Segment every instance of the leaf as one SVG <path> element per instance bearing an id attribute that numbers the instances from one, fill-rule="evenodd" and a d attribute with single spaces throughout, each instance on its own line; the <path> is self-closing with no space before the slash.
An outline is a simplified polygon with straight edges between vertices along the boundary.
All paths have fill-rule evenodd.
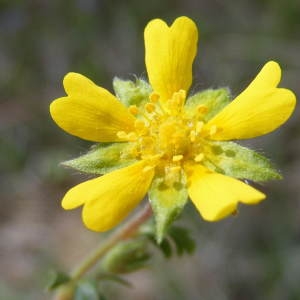
<path id="1" fill-rule="evenodd" d="M 149 193 L 149 198 L 154 214 L 156 226 L 156 239 L 159 244 L 162 240 L 168 228 L 172 223 L 178 216 L 187 202 L 188 196 L 186 186 L 186 180 L 185 176 L 183 172 L 181 172 L 176 180 L 169 182 L 163 177 L 158 176 L 154 178 Z"/>
<path id="2" fill-rule="evenodd" d="M 131 105 L 135 105 L 139 106 L 144 104 L 149 101 L 149 96 L 152 91 L 152 89 L 150 85 L 145 81 L 141 79 L 136 78 L 136 80 L 135 81 L 127 80 L 123 80 L 117 77 L 115 77 L 113 81 L 113 87 L 116 95 L 121 101 L 124 105 L 128 107 Z"/>
<path id="3" fill-rule="evenodd" d="M 282 178 L 280 174 L 273 168 L 269 160 L 256 152 L 245 147 L 243 147 L 233 142 L 211 141 L 204 145 L 204 151 L 206 159 L 202 162 L 205 166 L 218 172 L 233 177 L 241 179 L 246 179 L 263 182 L 264 181 Z"/>
<path id="4" fill-rule="evenodd" d="M 227 105 L 231 102 L 229 89 L 225 88 L 221 88 L 219 89 L 208 89 L 198 93 L 187 99 L 186 103 L 185 108 L 188 113 L 192 115 L 196 113 L 198 105 L 203 105 L 207 107 L 208 111 L 203 117 L 203 120 L 206 122 L 213 117 Z"/>
<path id="5" fill-rule="evenodd" d="M 174 251 L 174 246 L 176 247 L 176 251 L 179 256 L 185 253 L 192 254 L 196 248 L 196 244 L 194 240 L 190 235 L 189 230 L 181 226 L 170 226 L 167 231 L 163 239 L 159 245 L 155 238 L 155 229 L 152 222 L 151 223 L 147 222 L 149 223 L 143 225 L 139 230 L 140 234 L 145 235 L 158 249 L 162 251 L 163 255 L 167 258 L 169 258 L 173 255 Z"/>
<path id="6" fill-rule="evenodd" d="M 82 172 L 93 174 L 105 174 L 119 168 L 125 167 L 137 161 L 131 157 L 130 150 L 131 145 L 127 143 L 101 143 L 94 146 L 91 151 L 77 158 L 67 161 L 63 162 L 62 165 L 73 168 Z"/>
<path id="7" fill-rule="evenodd" d="M 173 250 L 172 252 L 172 247 L 169 241 L 165 238 L 164 238 L 158 246 L 163 253 L 166 258 L 170 258 L 172 256 Z"/>
<path id="8" fill-rule="evenodd" d="M 71 279 L 69 275 L 63 272 L 59 271 L 52 271 L 50 275 L 50 277 L 49 282 L 47 286 L 47 290 L 53 290 L 66 283 L 70 281 Z"/>
<path id="9" fill-rule="evenodd" d="M 98 290 L 95 284 L 89 281 L 83 281 L 79 283 L 75 290 L 74 300 L 99 300 L 102 298 L 103 300 L 103 297 L 99 295 Z"/>
<path id="10" fill-rule="evenodd" d="M 196 247 L 196 243 L 195 242 L 190 236 L 190 235 L 189 231 L 185 228 L 177 226 L 172 226 L 169 230 L 169 234 L 171 238 L 172 238 L 176 246 L 177 252 L 178 255 L 182 255 L 185 252 L 189 254 L 193 253 Z"/>

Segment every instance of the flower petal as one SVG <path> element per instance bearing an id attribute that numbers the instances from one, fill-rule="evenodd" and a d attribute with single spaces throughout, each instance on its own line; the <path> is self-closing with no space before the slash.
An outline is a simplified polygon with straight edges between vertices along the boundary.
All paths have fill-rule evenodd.
<path id="1" fill-rule="evenodd" d="M 97 231 L 105 231 L 110 229 L 116 225 L 124 219 L 144 197 L 151 183 L 154 174 L 154 170 L 149 168 L 145 169 L 146 165 L 145 161 L 141 161 L 128 167 L 116 170 L 101 177 L 93 179 L 78 185 L 68 191 L 62 202 L 63 209 L 71 209 L 84 203 L 83 214 L 83 221 L 89 229 Z"/>
<path id="2" fill-rule="evenodd" d="M 134 118 L 120 102 L 110 93 L 106 90 L 96 85 L 90 80 L 82 75 L 75 73 L 68 73 L 64 79 L 64 86 L 68 96 L 57 99 L 50 104 L 50 112 L 52 117 L 57 124 L 59 126 L 67 132 L 71 134 L 87 140 L 99 142 L 112 142 L 121 140 L 117 136 L 117 131 L 130 131 L 134 129 Z"/>
<path id="3" fill-rule="evenodd" d="M 164 21 L 157 19 L 150 21 L 145 29 L 144 35 L 145 41 L 145 59 L 150 83 L 155 91 L 160 95 L 162 101 L 164 101 L 171 98 L 174 92 L 177 92 L 181 89 L 188 91 L 192 81 L 192 64 L 196 54 L 197 49 L 198 33 L 195 23 L 190 19 L 186 17 L 180 17 L 175 20 L 170 28 Z"/>
<path id="4" fill-rule="evenodd" d="M 225 176 L 221 174 L 212 172 L 200 165 L 191 165 L 186 168 L 188 179 L 188 192 L 191 199 L 204 219 L 208 221 L 217 221 L 231 214 L 236 210 L 238 202 L 241 202 L 247 204 L 255 204 L 266 198 L 265 195 L 248 185 L 238 180 Z"/>
<path id="5" fill-rule="evenodd" d="M 218 128 L 217 132 L 210 138 L 216 140 L 246 139 L 266 134 L 274 130 L 284 123 L 290 116 L 295 108 L 296 100 L 295 95 L 290 90 L 286 89 L 276 88 L 280 80 L 281 74 L 280 66 L 275 61 L 269 61 L 262 69 L 257 76 L 247 88 L 219 113 L 206 124 L 205 129 L 209 131 L 212 126 Z"/>

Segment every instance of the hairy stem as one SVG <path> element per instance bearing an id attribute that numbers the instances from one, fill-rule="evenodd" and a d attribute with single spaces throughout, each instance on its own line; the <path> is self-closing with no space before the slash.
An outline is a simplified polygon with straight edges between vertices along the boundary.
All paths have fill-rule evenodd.
<path id="1" fill-rule="evenodd" d="M 95 249 L 71 272 L 71 276 L 73 281 L 77 281 L 79 279 L 88 271 L 114 246 L 120 241 L 128 238 L 135 234 L 139 227 L 152 215 L 152 211 L 149 203 L 147 203 L 143 209 L 142 209 L 128 221 L 122 226 L 114 232 Z"/>

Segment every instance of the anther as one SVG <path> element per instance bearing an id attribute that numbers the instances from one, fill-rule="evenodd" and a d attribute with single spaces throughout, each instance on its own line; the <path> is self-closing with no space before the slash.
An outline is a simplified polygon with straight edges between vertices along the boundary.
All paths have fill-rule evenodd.
<path id="1" fill-rule="evenodd" d="M 152 103 L 146 103 L 145 108 L 148 113 L 152 113 L 155 109 L 155 105 Z"/>
<path id="2" fill-rule="evenodd" d="M 160 97 L 159 94 L 158 94 L 154 92 L 152 92 L 149 97 L 149 100 L 153 103 L 159 102 L 158 101 Z"/>
<path id="3" fill-rule="evenodd" d="M 173 162 L 178 162 L 182 160 L 183 159 L 183 155 L 176 155 L 172 157 Z"/>
<path id="4" fill-rule="evenodd" d="M 129 106 L 128 110 L 131 114 L 136 115 L 138 114 L 138 109 L 136 105 L 133 105 Z"/>
<path id="5" fill-rule="evenodd" d="M 204 155 L 205 154 L 201 153 L 197 155 L 194 159 L 195 162 L 200 162 L 204 159 Z"/>
<path id="6" fill-rule="evenodd" d="M 202 104 L 201 104 L 197 106 L 197 109 L 198 113 L 204 114 L 207 113 L 208 109 L 207 106 L 206 106 Z"/>

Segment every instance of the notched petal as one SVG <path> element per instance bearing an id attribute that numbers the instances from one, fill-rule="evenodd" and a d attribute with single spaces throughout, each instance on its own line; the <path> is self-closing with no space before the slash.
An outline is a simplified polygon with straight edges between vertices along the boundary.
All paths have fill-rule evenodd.
<path id="1" fill-rule="evenodd" d="M 94 84 L 92 81 L 81 75 L 76 73 L 68 73 L 64 80 L 64 85 L 68 96 L 57 99 L 50 104 L 50 112 L 53 119 L 62 129 L 71 134 L 86 140 L 98 142 L 113 142 L 121 140 L 117 136 L 117 132 L 122 131 L 130 131 L 134 130 L 134 124 L 135 118 L 128 112 L 126 107 L 121 103 L 110 93 L 106 90 Z"/>

